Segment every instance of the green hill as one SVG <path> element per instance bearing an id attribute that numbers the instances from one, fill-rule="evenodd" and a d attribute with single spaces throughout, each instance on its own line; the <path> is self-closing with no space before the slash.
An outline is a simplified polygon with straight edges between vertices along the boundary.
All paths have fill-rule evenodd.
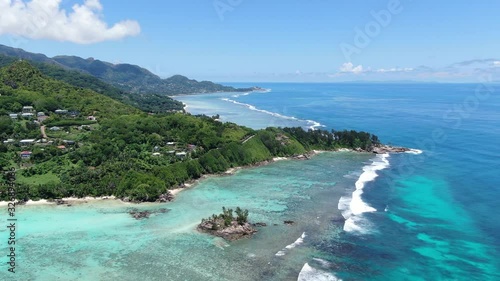
<path id="1" fill-rule="evenodd" d="M 124 91 L 136 94 L 147 94 L 170 95 L 222 92 L 243 92 L 255 90 L 260 88 L 250 88 L 238 89 L 222 85 L 207 81 L 198 81 L 190 79 L 181 75 L 177 75 L 164 79 L 139 66 L 128 64 L 115 64 L 91 58 L 85 59 L 75 56 L 58 56 L 50 58 L 42 54 L 38 54 L 27 52 L 21 49 L 17 49 L 2 45 L 0 45 L 0 54 L 4 55 L 58 66 L 70 70 L 74 70 L 91 75 Z"/>
<path id="2" fill-rule="evenodd" d="M 89 89 L 75 87 L 61 81 L 56 80 L 43 75 L 41 71 L 33 66 L 28 61 L 17 61 L 12 64 L 0 70 L 0 109 L 4 112 L 20 112 L 23 106 L 33 106 L 39 111 L 52 112 L 58 109 L 64 109 L 70 111 L 77 111 L 84 115 L 96 115 L 100 117 L 108 117 L 141 112 L 138 109 L 124 104 L 109 97 L 97 93 Z"/>
<path id="3" fill-rule="evenodd" d="M 133 94 L 126 92 L 108 84 L 97 78 L 91 75 L 83 73 L 79 71 L 71 70 L 55 64 L 42 62 L 28 61 L 33 65 L 37 67 L 43 74 L 50 77 L 67 83 L 76 87 L 86 88 L 102 94 L 124 103 L 138 108 L 146 112 L 161 113 L 172 111 L 182 111 L 184 106 L 181 102 L 174 100 L 170 97 L 156 94 Z M 8 56 L 0 55 L 0 68 L 11 64 L 19 60 L 18 58 Z"/>

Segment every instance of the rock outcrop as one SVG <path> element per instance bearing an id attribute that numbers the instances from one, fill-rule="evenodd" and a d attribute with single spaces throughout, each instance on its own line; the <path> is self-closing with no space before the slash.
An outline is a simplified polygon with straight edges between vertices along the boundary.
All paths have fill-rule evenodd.
<path id="1" fill-rule="evenodd" d="M 233 215 L 233 210 L 223 207 L 223 213 L 218 215 L 214 214 L 210 218 L 206 219 L 202 219 L 201 223 L 198 225 L 197 229 L 202 232 L 217 236 L 231 241 L 240 239 L 252 236 L 252 235 L 258 231 L 247 221 L 248 215 L 248 210 L 242 210 L 241 208 L 237 207 L 235 211 L 236 216 Z"/>
<path id="2" fill-rule="evenodd" d="M 174 198 L 173 194 L 169 191 L 166 192 L 166 193 L 159 195 L 159 197 L 156 202 L 160 203 L 164 203 L 169 202 L 173 200 L 174 200 Z"/>
<path id="3" fill-rule="evenodd" d="M 402 153 L 406 152 L 411 151 L 411 149 L 403 147 L 395 147 L 386 145 L 382 145 L 382 146 L 373 147 L 371 151 L 372 152 L 377 154 L 394 153 Z"/>
<path id="4" fill-rule="evenodd" d="M 230 226 L 222 226 L 212 221 L 203 221 L 197 228 L 199 231 L 220 237 L 230 241 L 233 241 L 252 236 L 252 235 L 258 231 L 249 223 L 244 223 L 242 226 L 235 221 L 233 221 Z"/>

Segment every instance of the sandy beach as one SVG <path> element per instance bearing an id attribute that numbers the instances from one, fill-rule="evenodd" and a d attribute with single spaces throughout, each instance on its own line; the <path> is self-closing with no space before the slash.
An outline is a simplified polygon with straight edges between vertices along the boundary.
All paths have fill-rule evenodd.
<path id="1" fill-rule="evenodd" d="M 68 204 L 78 204 L 91 202 L 95 201 L 112 200 L 122 201 L 113 196 L 104 196 L 102 197 L 92 197 L 78 198 L 74 197 L 62 198 L 63 201 Z M 30 206 L 49 205 L 55 205 L 57 204 L 55 200 L 54 200 L 41 199 L 36 201 L 32 200 L 28 200 L 25 204 L 22 205 L 26 206 Z M 0 207 L 4 207 L 8 205 L 11 201 L 0 201 Z M 121 201 L 125 204 L 128 202 L 126 202 Z"/>

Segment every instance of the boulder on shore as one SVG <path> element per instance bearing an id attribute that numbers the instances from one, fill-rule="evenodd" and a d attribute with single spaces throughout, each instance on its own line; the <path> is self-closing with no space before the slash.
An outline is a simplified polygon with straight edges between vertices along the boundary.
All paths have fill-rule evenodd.
<path id="1" fill-rule="evenodd" d="M 169 191 L 166 192 L 166 193 L 159 195 L 159 197 L 156 202 L 163 203 L 169 202 L 173 200 L 174 198 L 173 194 Z"/>
<path id="2" fill-rule="evenodd" d="M 386 145 L 384 145 L 382 146 L 373 147 L 372 149 L 372 152 L 377 154 L 394 153 L 402 153 L 406 152 L 411 151 L 411 149 L 403 147 L 394 147 Z"/>

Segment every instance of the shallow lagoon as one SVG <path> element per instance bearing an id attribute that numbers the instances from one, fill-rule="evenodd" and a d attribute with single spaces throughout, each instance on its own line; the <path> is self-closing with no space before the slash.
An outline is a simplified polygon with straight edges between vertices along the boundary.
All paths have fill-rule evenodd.
<path id="1" fill-rule="evenodd" d="M 109 200 L 71 206 L 29 206 L 19 207 L 18 254 L 19 269 L 15 276 L 25 280 L 137 280 L 143 279 L 152 280 L 296 280 L 305 263 L 314 262 L 313 258 L 321 258 L 314 246 L 334 233 L 341 231 L 343 223 L 337 207 L 339 197 L 352 191 L 356 178 L 347 175 L 361 171 L 364 162 L 369 160 L 372 155 L 343 152 L 321 154 L 308 161 L 281 161 L 266 166 L 238 171 L 236 175 L 204 179 L 196 187 L 183 191 L 173 203 L 135 205 Z M 252 222 L 265 222 L 269 226 L 260 228 L 258 233 L 252 238 L 228 243 L 221 239 L 199 233 L 194 229 L 201 219 L 220 212 L 222 206 L 233 208 L 238 206 L 249 209 Z M 151 209 L 168 208 L 168 213 L 152 215 L 149 219 L 135 220 L 128 214 L 129 208 Z M 290 226 L 284 225 L 283 220 L 294 220 L 297 224 Z M 304 234 L 303 244 L 296 240 Z M 0 277 L 7 277 L 3 271 Z"/>

